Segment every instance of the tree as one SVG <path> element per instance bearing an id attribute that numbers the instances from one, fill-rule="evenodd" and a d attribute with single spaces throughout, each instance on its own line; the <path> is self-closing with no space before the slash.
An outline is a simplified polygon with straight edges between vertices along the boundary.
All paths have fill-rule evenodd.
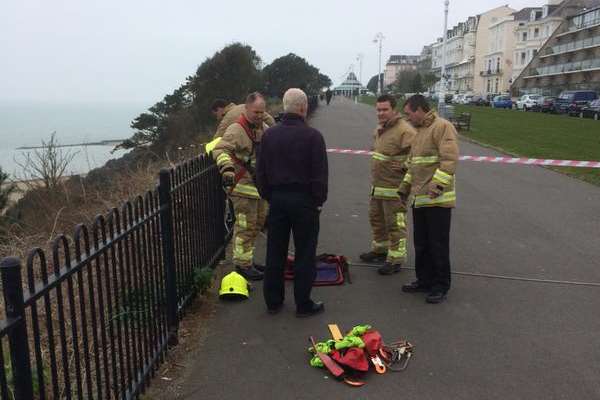
<path id="1" fill-rule="evenodd" d="M 52 191 L 57 189 L 65 176 L 67 168 L 78 152 L 64 151 L 56 139 L 56 132 L 52 132 L 49 142 L 42 140 L 42 145 L 39 149 L 35 149 L 33 153 L 29 152 L 23 155 L 21 160 L 15 160 L 18 166 L 21 168 L 24 175 L 24 180 L 40 181 L 45 189 Z"/>
<path id="2" fill-rule="evenodd" d="M 410 70 L 399 72 L 395 81 L 392 85 L 393 91 L 401 93 L 414 93 L 423 92 L 425 89 L 422 80 L 421 74 L 418 71 Z"/>
<path id="3" fill-rule="evenodd" d="M 9 181 L 9 175 L 3 171 L 0 166 L 0 216 L 6 207 L 8 203 L 10 197 L 12 193 L 16 192 L 16 185 Z"/>
<path id="4" fill-rule="evenodd" d="M 210 106 L 216 97 L 237 103 L 242 102 L 249 93 L 263 89 L 263 82 L 260 67 L 262 63 L 261 59 L 250 46 L 239 43 L 234 43 L 224 48 L 202 63 L 198 68 L 195 75 L 187 79 L 187 86 L 193 99 L 192 104 L 194 116 L 199 126 L 203 127 L 214 120 L 210 112 Z"/>
<path id="5" fill-rule="evenodd" d="M 290 88 L 294 87 L 302 89 L 308 94 L 316 94 L 325 86 L 331 86 L 331 79 L 325 75 L 320 73 L 318 69 L 310 64 L 303 58 L 291 53 L 287 55 L 276 59 L 270 64 L 264 68 L 263 73 L 265 81 L 265 93 L 270 96 L 277 97 L 282 97 L 285 91 Z"/>
<path id="6" fill-rule="evenodd" d="M 368 82 L 367 87 L 367 89 L 373 93 L 377 93 L 378 91 L 378 75 L 374 75 Z M 380 74 L 380 79 L 383 80 L 383 74 L 384 73 Z"/>

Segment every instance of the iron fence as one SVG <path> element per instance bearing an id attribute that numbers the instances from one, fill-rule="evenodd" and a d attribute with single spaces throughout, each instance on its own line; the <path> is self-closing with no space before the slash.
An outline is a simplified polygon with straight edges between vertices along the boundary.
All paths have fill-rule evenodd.
<path id="1" fill-rule="evenodd" d="M 216 166 L 210 157 L 201 156 L 170 169 L 161 170 L 157 188 L 96 218 L 91 227 L 82 224 L 77 226 L 72 237 L 60 235 L 53 242 L 49 257 L 40 247 L 31 251 L 23 268 L 19 259 L 11 257 L 2 260 L 0 267 L 5 305 L 6 318 L 0 321 L 0 356 L 4 362 L 0 370 L 0 395 L 2 400 L 57 399 L 132 399 L 142 393 L 162 360 L 169 345 L 176 343 L 179 319 L 196 292 L 194 276 L 200 268 L 214 268 L 223 257 L 230 237 L 231 221 L 226 221 L 226 198 Z"/>

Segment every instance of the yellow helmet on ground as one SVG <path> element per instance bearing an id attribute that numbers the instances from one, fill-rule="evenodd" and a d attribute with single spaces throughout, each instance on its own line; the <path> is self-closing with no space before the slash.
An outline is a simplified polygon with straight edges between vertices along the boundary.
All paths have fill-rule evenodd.
<path id="1" fill-rule="evenodd" d="M 222 279 L 219 294 L 220 298 L 235 298 L 246 299 L 249 297 L 248 284 L 247 280 L 243 276 L 238 273 L 234 271 L 228 274 Z"/>

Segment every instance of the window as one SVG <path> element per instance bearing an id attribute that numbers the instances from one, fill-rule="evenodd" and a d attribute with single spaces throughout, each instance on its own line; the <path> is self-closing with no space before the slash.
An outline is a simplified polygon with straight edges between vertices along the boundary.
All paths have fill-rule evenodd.
<path id="1" fill-rule="evenodd" d="M 521 56 L 520 60 L 521 60 L 520 64 L 523 65 L 526 63 L 526 54 L 525 52 L 521 52 Z"/>
<path id="2" fill-rule="evenodd" d="M 500 79 L 496 78 L 495 83 L 495 92 L 497 93 L 499 92 L 498 88 L 499 90 L 499 80 Z"/>
<path id="3" fill-rule="evenodd" d="M 498 56 L 496 64 L 496 71 L 499 71 L 500 69 L 500 59 Z"/>
<path id="4" fill-rule="evenodd" d="M 532 57 L 535 57 L 538 51 L 537 49 L 533 49 L 532 52 Z"/>
<path id="5" fill-rule="evenodd" d="M 547 26 L 545 28 L 545 37 L 548 37 L 550 34 L 550 28 L 551 27 Z"/>
<path id="6" fill-rule="evenodd" d="M 491 89 L 491 80 L 488 79 L 487 82 L 487 92 L 489 93 Z"/>
<path id="7" fill-rule="evenodd" d="M 534 38 L 538 38 L 539 36 L 539 28 L 535 28 L 534 31 Z"/>
<path id="8" fill-rule="evenodd" d="M 523 32 L 522 35 L 522 41 L 527 41 L 527 32 Z"/>

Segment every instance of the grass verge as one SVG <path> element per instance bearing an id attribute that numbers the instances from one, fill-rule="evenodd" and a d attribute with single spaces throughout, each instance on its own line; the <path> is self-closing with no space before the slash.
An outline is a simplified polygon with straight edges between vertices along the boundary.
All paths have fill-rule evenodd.
<path id="1" fill-rule="evenodd" d="M 454 113 L 468 112 L 472 114 L 471 131 L 461 131 L 460 134 L 481 144 L 515 156 L 532 158 L 595 161 L 600 160 L 600 122 L 589 119 L 582 119 L 567 116 L 480 107 L 457 105 Z M 600 169 L 591 168 L 549 167 L 552 169 L 596 185 L 600 187 Z M 374 105 L 375 97 L 361 96 L 360 101 L 366 104 Z"/>

